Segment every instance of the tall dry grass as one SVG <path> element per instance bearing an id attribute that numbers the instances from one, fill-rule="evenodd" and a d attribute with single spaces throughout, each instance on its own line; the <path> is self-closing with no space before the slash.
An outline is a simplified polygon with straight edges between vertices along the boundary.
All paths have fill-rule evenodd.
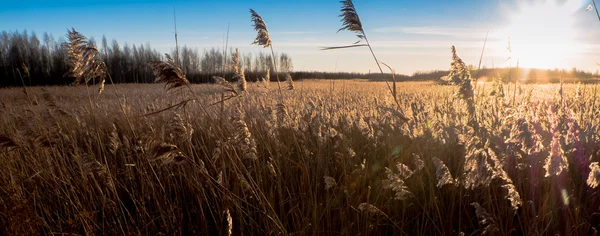
<path id="1" fill-rule="evenodd" d="M 3 89 L 0 98 L 0 221 L 0 235 L 27 234 L 204 234 L 309 234 L 326 235 L 349 234 L 447 235 L 460 234 L 554 234 L 591 235 L 598 226 L 598 185 L 600 150 L 598 114 L 600 106 L 594 99 L 595 85 L 582 85 L 578 96 L 575 85 L 563 85 L 563 99 L 557 95 L 558 85 L 524 85 L 513 107 L 512 98 L 488 96 L 475 100 L 479 129 L 473 128 L 467 106 L 461 98 L 454 95 L 458 87 L 418 83 L 405 84 L 399 96 L 410 121 L 404 121 L 385 108 L 396 106 L 388 95 L 386 83 L 346 82 L 353 90 L 330 90 L 325 82 L 300 81 L 294 84 L 296 89 L 283 94 L 286 104 L 284 114 L 276 106 L 278 98 L 266 95 L 263 83 L 248 83 L 246 93 L 218 106 L 204 107 L 221 100 L 222 85 L 190 85 L 199 100 L 181 109 L 174 109 L 149 116 L 141 116 L 178 102 L 184 91 L 175 88 L 171 96 L 165 96 L 160 85 L 119 85 L 119 91 L 128 95 L 124 101 L 108 83 L 104 96 L 90 107 L 84 87 L 29 88 L 33 103 L 18 89 Z"/>
<path id="2" fill-rule="evenodd" d="M 158 79 L 172 93 L 165 95 L 157 85 L 116 85 L 101 99 L 91 100 L 87 88 L 31 88 L 24 94 L 15 89 L 4 89 L 0 98 L 0 222 L 0 234 L 13 235 L 43 234 L 172 235 L 274 235 L 355 235 L 380 234 L 403 235 L 461 235 L 494 234 L 543 235 L 550 234 L 595 235 L 599 224 L 600 202 L 598 198 L 600 146 L 600 104 L 596 103 L 597 85 L 523 85 L 514 87 L 512 99 L 502 95 L 506 85 L 496 82 L 492 92 L 475 89 L 465 64 L 452 46 L 451 71 L 447 79 L 459 87 L 427 83 L 410 83 L 398 92 L 396 84 L 355 81 L 347 82 L 354 90 L 328 88 L 325 82 L 304 81 L 295 83 L 286 75 L 287 92 L 283 94 L 277 72 L 277 98 L 267 81 L 248 83 L 238 65 L 239 51 L 232 55 L 232 68 L 236 85 L 218 76 L 212 85 L 191 85 L 173 58 L 149 62 Z M 65 45 L 69 51 L 72 76 L 87 83 L 90 78 L 108 78 L 95 48 L 80 33 L 69 31 L 70 42 Z M 354 32 L 367 43 L 341 47 L 370 46 L 352 0 L 344 0 L 341 6 L 343 29 Z M 271 39 L 264 19 L 251 9 L 251 19 L 257 32 L 256 45 L 270 48 L 274 59 Z M 386 96 L 386 88 L 393 94 L 393 100 Z"/>

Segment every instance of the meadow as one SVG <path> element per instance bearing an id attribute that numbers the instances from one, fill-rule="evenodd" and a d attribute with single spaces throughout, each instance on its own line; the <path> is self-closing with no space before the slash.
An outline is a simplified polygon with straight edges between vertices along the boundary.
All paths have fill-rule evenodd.
<path id="1" fill-rule="evenodd" d="M 195 85 L 164 91 L 164 85 L 134 84 L 106 85 L 103 95 L 97 96 L 95 87 L 36 87 L 0 89 L 0 235 L 63 235 L 184 235 L 365 235 L 372 234 L 403 235 L 544 235 L 548 234 L 595 235 L 600 221 L 600 200 L 597 187 L 600 182 L 600 104 L 597 100 L 597 85 L 556 84 L 512 85 L 477 84 L 474 94 L 472 116 L 466 100 L 456 95 L 460 87 L 429 82 L 397 83 L 397 104 L 390 94 L 386 82 L 336 81 L 295 81 L 293 90 L 278 90 L 276 83 L 247 83 L 246 91 L 224 102 L 218 102 L 231 91 L 223 84 Z M 192 90 L 196 99 L 183 106 L 152 114 L 191 96 Z"/>
<path id="2" fill-rule="evenodd" d="M 450 71 L 438 72 L 427 82 L 403 82 L 393 68 L 376 58 L 352 0 L 341 1 L 342 30 L 354 33 L 359 40 L 352 44 L 320 48 L 328 51 L 359 47 L 368 48 L 384 82 L 361 80 L 327 80 L 292 76 L 291 57 L 276 54 L 265 20 L 251 8 L 250 17 L 257 35 L 253 43 L 271 52 L 260 52 L 258 69 L 250 66 L 251 57 L 242 56 L 237 48 L 230 59 L 214 50 L 213 56 L 181 59 L 175 31 L 175 54 L 160 57 L 154 49 L 120 54 L 117 42 L 109 53 L 104 39 L 103 52 L 75 28 L 67 31 L 67 40 L 50 53 L 49 44 L 41 47 L 42 56 L 29 55 L 30 61 L 22 60 L 20 48 L 39 49 L 39 40 L 29 44 L 27 33 L 3 34 L 2 47 L 12 46 L 9 54 L 1 58 L 5 74 L 13 74 L 7 85 L 20 87 L 0 88 L 0 235 L 448 235 L 596 235 L 600 222 L 600 108 L 597 79 L 586 72 L 554 70 L 560 84 L 527 84 L 523 82 L 555 81 L 545 72 L 520 68 L 518 57 L 513 68 L 511 43 L 508 39 L 509 68 L 489 68 L 496 76 L 480 75 L 487 37 L 484 41 L 478 67 L 468 66 L 451 45 Z M 185 74 L 203 72 L 203 84 L 194 84 Z M 25 87 L 35 81 L 45 84 L 73 84 L 69 86 Z M 149 82 L 150 74 L 156 84 L 125 84 L 129 81 Z M 254 73 L 253 79 L 246 79 L 246 71 Z M 567 81 L 586 81 L 578 85 Z M 213 70 L 202 67 L 201 60 Z"/>

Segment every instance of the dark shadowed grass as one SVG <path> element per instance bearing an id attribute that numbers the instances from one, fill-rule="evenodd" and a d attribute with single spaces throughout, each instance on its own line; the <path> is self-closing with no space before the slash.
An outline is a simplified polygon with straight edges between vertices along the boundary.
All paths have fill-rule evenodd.
<path id="1" fill-rule="evenodd" d="M 597 170 L 590 170 L 600 158 L 597 115 L 600 109 L 593 99 L 593 87 L 583 86 L 578 96 L 574 86 L 565 84 L 563 102 L 556 95 L 557 85 L 524 85 L 524 94 L 517 93 L 516 107 L 511 107 L 511 98 L 486 97 L 474 103 L 481 117 L 480 125 L 487 132 L 474 132 L 469 127 L 469 112 L 463 100 L 453 96 L 457 88 L 424 83 L 403 84 L 408 90 L 399 92 L 411 121 L 404 122 L 387 109 L 395 103 L 387 96 L 385 83 L 345 82 L 356 89 L 331 91 L 324 82 L 306 82 L 295 83 L 296 89 L 285 93 L 285 115 L 273 106 L 275 98 L 264 96 L 263 84 L 248 83 L 247 95 L 231 99 L 221 107 L 201 107 L 221 100 L 222 85 L 191 86 L 199 99 L 183 109 L 176 109 L 148 117 L 138 117 L 177 101 L 183 91 L 175 89 L 170 97 L 163 96 L 161 85 L 119 85 L 119 90 L 129 95 L 125 101 L 109 88 L 91 113 L 85 88 L 64 87 L 31 88 L 29 92 L 38 105 L 33 105 L 19 89 L 2 89 L 0 112 L 0 227 L 2 234 L 205 234 L 316 234 L 320 235 L 357 234 L 429 235 L 491 232 L 495 234 L 539 234 L 554 233 L 587 235 L 594 232 L 599 204 L 595 184 Z M 544 168 L 547 158 L 557 154 L 568 160 L 563 170 Z M 484 159 L 489 172 L 468 166 Z"/>

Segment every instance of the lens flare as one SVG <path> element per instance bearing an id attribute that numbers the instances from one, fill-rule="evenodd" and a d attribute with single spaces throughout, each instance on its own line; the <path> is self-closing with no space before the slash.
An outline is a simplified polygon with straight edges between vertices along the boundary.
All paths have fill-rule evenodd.
<path id="1" fill-rule="evenodd" d="M 543 68 L 547 69 L 556 68 L 564 68 L 572 57 L 582 52 L 583 46 L 577 39 L 578 35 L 575 25 L 576 20 L 575 15 L 585 11 L 584 6 L 580 0 L 571 0 L 563 1 L 550 0 L 546 1 L 520 2 L 517 8 L 504 11 L 509 21 L 507 26 L 499 32 L 499 36 L 503 37 L 510 38 L 511 52 L 506 52 L 513 60 L 520 59 L 521 65 L 523 67 Z"/>

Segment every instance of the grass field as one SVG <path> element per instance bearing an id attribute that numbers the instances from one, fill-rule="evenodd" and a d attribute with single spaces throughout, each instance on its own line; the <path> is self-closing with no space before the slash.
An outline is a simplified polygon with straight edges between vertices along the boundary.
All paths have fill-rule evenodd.
<path id="1" fill-rule="evenodd" d="M 361 81 L 296 81 L 294 90 L 283 91 L 281 104 L 275 84 L 248 83 L 246 93 L 220 104 L 224 89 L 218 85 L 192 85 L 196 100 L 182 107 L 143 117 L 191 96 L 187 87 L 164 93 L 163 85 L 107 85 L 103 94 L 97 98 L 96 87 L 29 87 L 25 95 L 22 88 L 0 89 L 0 235 L 69 234 L 218 235 L 263 235 L 284 234 L 307 235 L 365 235 L 372 234 L 405 235 L 475 235 L 487 233 L 500 235 L 595 234 L 600 221 L 600 198 L 596 187 L 600 181 L 600 109 L 595 85 L 522 85 L 515 93 L 513 86 L 504 85 L 505 96 L 490 95 L 492 84 L 479 84 L 475 92 L 475 118 L 470 120 L 466 102 L 454 95 L 458 87 L 429 83 L 398 83 L 398 108 L 384 83 Z M 397 113 L 400 109 L 409 120 L 405 122 Z"/>

